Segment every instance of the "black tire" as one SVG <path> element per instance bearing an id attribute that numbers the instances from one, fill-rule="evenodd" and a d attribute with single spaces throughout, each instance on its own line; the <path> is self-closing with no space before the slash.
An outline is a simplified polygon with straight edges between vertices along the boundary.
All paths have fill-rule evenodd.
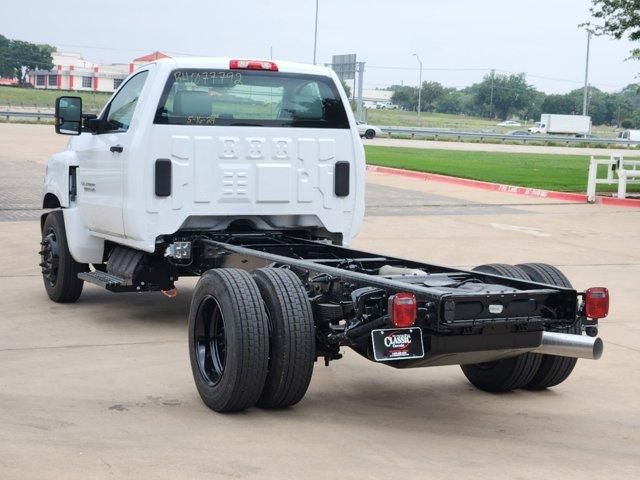
<path id="1" fill-rule="evenodd" d="M 257 403 L 261 408 L 284 408 L 298 403 L 304 396 L 307 390 L 312 376 L 315 359 L 315 331 L 312 308 L 301 280 L 290 270 L 275 268 L 265 268 L 256 270 L 254 277 L 263 298 L 270 322 L 270 353 L 268 373 L 263 392 Z"/>
<path id="2" fill-rule="evenodd" d="M 249 274 L 238 269 L 216 269 L 205 272 L 197 283 L 191 302 L 189 317 L 189 348 L 192 371 L 197 389 L 204 403 L 210 408 L 218 412 L 241 411 L 254 405 L 262 393 L 267 374 L 269 341 L 268 332 L 268 318 L 257 286 Z"/>
<path id="3" fill-rule="evenodd" d="M 577 358 L 564 357 L 549 355 L 542 355 L 542 361 L 536 374 L 524 388 L 531 390 L 541 390 L 555 386 L 566 380 L 572 372 L 577 362 Z M 540 263 L 529 263 L 518 265 L 529 277 L 531 281 L 564 287 L 573 288 L 570 282 L 567 278 L 560 270 L 553 266 Z M 578 334 L 582 333 L 581 324 L 577 323 L 573 326 L 563 330 L 555 330 L 565 333 Z"/>
<path id="4" fill-rule="evenodd" d="M 490 392 L 505 392 L 524 387 L 529 383 L 538 370 L 541 360 L 541 355 L 532 353 L 526 353 L 518 356 L 495 361 L 477 364 L 461 365 L 462 371 L 470 382 L 479 389 Z M 489 264 L 479 266 L 473 269 L 475 271 L 525 280 L 529 280 L 526 273 L 518 267 L 504 264 Z"/>
<path id="5" fill-rule="evenodd" d="M 69 303 L 77 301 L 82 292 L 84 281 L 78 278 L 78 273 L 88 271 L 88 265 L 79 263 L 74 260 L 69 250 L 67 240 L 63 214 L 59 209 L 47 214 L 42 229 L 42 236 L 40 256 L 42 273 L 45 289 L 50 299 L 58 303 Z"/>
<path id="6" fill-rule="evenodd" d="M 474 271 L 486 273 L 508 277 L 523 280 L 529 280 L 528 275 L 520 268 L 516 266 L 505 264 L 499 264 L 487 264 L 478 266 L 472 269 Z"/>
<path id="7" fill-rule="evenodd" d="M 373 129 L 369 129 L 365 131 L 365 138 L 369 139 L 373 139 L 374 138 L 376 134 L 374 130 Z"/>

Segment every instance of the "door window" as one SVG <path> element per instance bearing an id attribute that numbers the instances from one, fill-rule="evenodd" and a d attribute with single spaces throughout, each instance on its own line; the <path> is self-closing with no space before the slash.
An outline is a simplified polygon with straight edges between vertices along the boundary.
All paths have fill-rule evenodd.
<path id="1" fill-rule="evenodd" d="M 148 75 L 148 71 L 143 71 L 131 78 L 119 91 L 112 100 L 107 110 L 105 119 L 103 132 L 125 132 L 129 128 L 136 105 Z"/>

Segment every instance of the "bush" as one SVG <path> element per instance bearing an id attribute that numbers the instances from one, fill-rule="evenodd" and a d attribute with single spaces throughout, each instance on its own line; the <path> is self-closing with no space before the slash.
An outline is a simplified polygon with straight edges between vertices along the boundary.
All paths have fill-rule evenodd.
<path id="1" fill-rule="evenodd" d="M 634 127 L 634 123 L 633 120 L 629 119 L 624 119 L 620 122 L 620 126 L 625 129 L 630 129 Z"/>

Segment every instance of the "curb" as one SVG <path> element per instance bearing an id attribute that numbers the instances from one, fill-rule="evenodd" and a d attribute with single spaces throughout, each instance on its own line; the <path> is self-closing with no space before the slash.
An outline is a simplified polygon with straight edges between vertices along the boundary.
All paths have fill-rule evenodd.
<path id="1" fill-rule="evenodd" d="M 388 167 L 371 165 L 367 165 L 366 170 L 370 172 L 402 177 L 425 181 L 444 183 L 489 191 L 560 200 L 578 203 L 587 203 L 587 194 L 553 191 L 494 183 L 430 173 L 406 170 Z M 610 197 L 597 197 L 596 203 L 605 205 L 631 207 L 640 208 L 640 200 L 626 199 L 621 199 Z"/>

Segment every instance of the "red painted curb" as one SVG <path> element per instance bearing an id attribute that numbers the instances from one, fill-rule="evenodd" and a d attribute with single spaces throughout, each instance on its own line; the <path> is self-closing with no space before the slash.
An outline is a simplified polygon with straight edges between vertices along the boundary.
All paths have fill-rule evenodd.
<path id="1" fill-rule="evenodd" d="M 371 172 L 403 177 L 426 181 L 431 181 L 450 184 L 491 191 L 544 198 L 554 199 L 580 203 L 587 203 L 587 195 L 576 193 L 552 191 L 518 186 L 514 186 L 468 179 L 437 174 L 413 171 L 381 166 L 367 165 L 366 169 Z M 621 199 L 609 197 L 597 197 L 597 203 L 606 205 L 632 207 L 640 208 L 640 200 L 626 199 Z"/>

